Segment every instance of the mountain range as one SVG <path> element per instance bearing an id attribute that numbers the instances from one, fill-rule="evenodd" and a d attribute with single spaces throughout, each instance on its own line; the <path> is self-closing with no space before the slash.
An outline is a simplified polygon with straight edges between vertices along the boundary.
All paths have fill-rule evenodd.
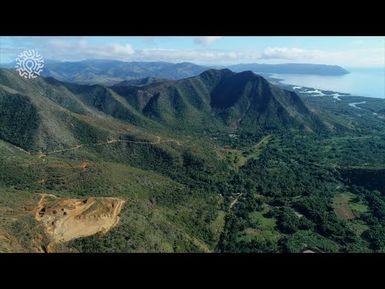
<path id="1" fill-rule="evenodd" d="M 81 69 L 74 64 L 72 71 L 60 68 L 53 76 L 24 79 L 13 69 L 0 68 L 0 252 L 308 252 L 378 252 L 385 250 L 384 229 L 385 216 L 384 181 L 385 171 L 384 120 L 381 114 L 385 109 L 384 100 L 342 95 L 336 100 L 330 91 L 321 96 L 315 96 L 302 91 L 296 92 L 291 85 L 273 84 L 251 70 L 236 72 L 229 69 L 208 69 L 186 64 L 164 70 L 164 63 L 148 64 L 149 68 L 137 63 L 135 74 L 126 63 L 116 71 L 121 63 L 111 64 L 101 61 L 96 64 L 86 63 Z M 91 83 L 79 83 L 79 79 L 92 79 Z M 362 103 L 359 110 L 350 103 Z M 70 76 L 73 81 L 63 81 Z"/>
<path id="2" fill-rule="evenodd" d="M 196 76 L 179 80 L 149 80 L 135 81 L 141 85 L 133 85 L 128 81 L 108 87 L 100 85 L 83 85 L 63 82 L 52 78 L 40 78 L 32 82 L 21 78 L 12 70 L 4 69 L 0 71 L 1 91 L 1 117 L 0 138 L 23 147 L 41 147 L 43 145 L 67 144 L 74 141 L 75 136 L 72 128 L 74 123 L 83 124 L 87 123 L 86 119 L 97 118 L 101 121 L 94 130 L 108 130 L 108 124 L 118 120 L 146 129 L 150 128 L 185 132 L 209 129 L 226 130 L 240 130 L 253 132 L 270 130 L 297 129 L 308 131 L 315 131 L 327 129 L 327 125 L 313 112 L 307 107 L 295 92 L 287 91 L 271 84 L 262 77 L 250 71 L 235 73 L 227 69 L 218 70 L 210 69 Z"/>
<path id="3" fill-rule="evenodd" d="M 349 72 L 344 69 L 335 65 L 307 64 L 298 64 L 294 63 L 290 64 L 242 64 L 223 66 L 207 66 L 186 62 L 179 63 L 157 62 L 126 62 L 114 60 L 88 60 L 72 62 L 63 62 L 47 60 L 41 76 L 54 78 L 62 81 L 83 84 L 97 84 L 110 85 L 127 80 L 133 80 L 147 78 L 173 79 L 175 80 L 195 76 L 211 68 L 218 69 L 222 69 L 227 68 L 235 72 L 240 72 L 248 70 L 260 73 L 312 74 L 321 75 L 342 75 Z M 3 66 L 9 68 L 15 67 L 13 63 Z"/>

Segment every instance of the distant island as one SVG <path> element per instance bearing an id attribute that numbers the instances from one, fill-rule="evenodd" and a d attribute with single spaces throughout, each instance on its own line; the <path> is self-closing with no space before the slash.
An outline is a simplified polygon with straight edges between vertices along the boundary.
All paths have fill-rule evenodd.
<path id="1" fill-rule="evenodd" d="M 341 67 L 336 65 L 314 64 L 291 63 L 285 64 L 259 64 L 255 63 L 253 64 L 239 64 L 228 67 L 235 72 L 239 72 L 249 70 L 256 72 L 265 73 L 288 74 L 302 74 L 325 75 L 344 75 L 350 72 Z"/>

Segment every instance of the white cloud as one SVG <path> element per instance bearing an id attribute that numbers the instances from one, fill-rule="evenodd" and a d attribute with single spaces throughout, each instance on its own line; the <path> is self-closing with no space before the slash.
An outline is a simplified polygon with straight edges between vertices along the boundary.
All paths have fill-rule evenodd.
<path id="1" fill-rule="evenodd" d="M 194 40 L 195 43 L 201 45 L 209 45 L 221 39 L 223 37 L 221 36 L 202 36 L 200 37 L 195 37 Z"/>
<path id="2" fill-rule="evenodd" d="M 221 65 L 241 63 L 312 63 L 338 65 L 345 67 L 385 67 L 384 47 L 370 47 L 360 46 L 347 49 L 321 50 L 304 49 L 299 46 L 293 47 L 269 47 L 257 49 L 240 48 L 236 49 L 213 49 L 209 47 L 197 47 L 172 49 L 156 48 L 137 48 L 128 42 L 97 42 L 85 37 L 44 37 L 18 38 L 2 38 L 0 62 L 8 62 L 13 61 L 21 50 L 28 49 L 37 49 L 45 59 L 72 61 L 88 59 L 112 59 L 126 61 L 152 61 L 185 62 L 193 62 L 198 64 Z M 207 45 L 221 37 L 194 37 L 194 41 Z M 142 46 L 149 47 L 147 44 Z"/>
<path id="3" fill-rule="evenodd" d="M 298 48 L 267 48 L 262 51 L 254 50 L 232 50 L 210 49 L 163 49 L 159 48 L 147 49 L 140 49 L 136 50 L 131 44 L 107 44 L 91 45 L 87 43 L 61 43 L 57 42 L 50 46 L 45 46 L 39 50 L 46 59 L 67 60 L 98 59 L 111 59 L 127 61 L 164 61 L 176 63 L 179 62 L 191 62 L 199 64 L 209 64 L 213 65 L 218 64 L 255 63 L 306 63 L 329 64 L 333 65 L 365 67 L 376 66 L 385 66 L 384 54 L 383 49 L 377 48 L 368 48 L 334 51 L 307 50 Z"/>
<path id="4" fill-rule="evenodd" d="M 85 59 L 100 58 L 124 60 L 129 60 L 132 55 L 136 53 L 132 45 L 128 43 L 124 44 L 109 43 L 103 44 L 94 45 L 90 45 L 87 40 L 83 39 L 76 41 L 67 41 L 63 39 L 51 39 L 41 48 L 42 55 L 47 59 L 72 60 L 80 60 Z"/>
<path id="5" fill-rule="evenodd" d="M 130 44 L 123 44 L 125 45 L 117 44 L 111 44 L 109 48 L 111 49 L 111 53 L 115 54 L 126 55 L 131 55 L 135 52 L 133 48 Z"/>
<path id="6" fill-rule="evenodd" d="M 275 47 L 267 47 L 263 52 L 261 56 L 262 59 L 284 59 L 289 60 L 308 59 L 312 59 L 317 57 L 320 55 L 320 51 L 316 50 L 307 50 L 299 48 L 276 47 Z"/>

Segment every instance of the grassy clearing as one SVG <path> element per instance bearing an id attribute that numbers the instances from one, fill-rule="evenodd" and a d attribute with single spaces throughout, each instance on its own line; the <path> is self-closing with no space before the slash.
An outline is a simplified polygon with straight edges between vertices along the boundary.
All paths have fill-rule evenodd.
<path id="1" fill-rule="evenodd" d="M 267 218 L 263 215 L 268 212 L 270 208 L 266 207 L 260 212 L 254 211 L 249 214 L 249 218 L 252 225 L 252 227 L 246 228 L 238 238 L 247 241 L 254 239 L 261 240 L 277 241 L 280 237 L 280 235 L 276 229 L 275 230 L 276 224 L 276 218 Z"/>
<path id="2" fill-rule="evenodd" d="M 345 193 L 339 194 L 334 197 L 333 201 L 333 205 L 334 211 L 339 218 L 346 220 L 352 220 L 359 216 L 360 214 L 365 213 L 368 209 L 366 205 L 361 203 L 353 202 L 353 201 L 355 197 L 352 193 L 346 192 Z"/>
<path id="3" fill-rule="evenodd" d="M 352 210 L 355 215 L 359 215 L 368 211 L 368 206 L 364 204 L 360 203 L 351 203 L 349 204 Z"/>
<path id="4" fill-rule="evenodd" d="M 347 220 L 352 220 L 359 216 L 363 213 L 367 212 L 368 208 L 366 205 L 360 202 L 355 202 L 355 195 L 349 192 L 347 192 L 336 195 L 333 200 L 333 207 L 337 216 L 342 219 Z"/>
<path id="5" fill-rule="evenodd" d="M 337 216 L 338 217 L 345 220 L 350 220 L 355 218 L 355 217 L 349 205 L 349 201 L 350 199 L 345 195 L 341 195 L 335 196 L 333 200 L 333 207 L 335 212 Z"/>
<path id="6" fill-rule="evenodd" d="M 254 224 L 255 223 L 258 227 L 259 229 L 264 230 L 269 230 L 273 231 L 276 225 L 276 219 L 274 218 L 267 218 L 263 216 L 268 210 L 265 210 L 261 212 L 253 212 L 249 214 L 250 218 Z"/>
<path id="7" fill-rule="evenodd" d="M 255 146 L 254 145 L 251 149 L 247 150 L 242 153 L 243 156 L 244 157 L 239 160 L 243 161 L 239 163 L 239 167 L 242 166 L 246 164 L 248 160 L 253 159 L 258 159 L 261 153 L 266 146 L 268 144 L 272 137 L 272 135 L 266 135 L 268 136 L 264 136 Z"/>
<path id="8" fill-rule="evenodd" d="M 357 236 L 361 236 L 361 234 L 365 231 L 369 229 L 368 225 L 364 224 L 362 221 L 356 220 L 358 221 L 354 221 L 351 225 L 352 230 L 356 233 Z"/>
<path id="9" fill-rule="evenodd" d="M 257 144 L 246 150 L 242 151 L 242 150 L 226 148 L 223 151 L 228 162 L 236 169 L 238 169 L 243 166 L 251 159 L 258 159 L 258 158 L 263 150 L 272 138 L 272 135 L 267 135 L 262 138 Z"/>

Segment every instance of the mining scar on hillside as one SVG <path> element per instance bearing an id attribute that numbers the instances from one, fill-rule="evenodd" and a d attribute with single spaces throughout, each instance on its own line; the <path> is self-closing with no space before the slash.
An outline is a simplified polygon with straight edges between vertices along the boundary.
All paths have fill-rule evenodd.
<path id="1" fill-rule="evenodd" d="M 104 197 L 99 198 L 91 197 L 84 199 L 67 199 L 53 198 L 43 195 L 36 209 L 35 216 L 36 220 L 43 223 L 45 229 L 47 234 L 51 240 L 50 246 L 55 244 L 69 241 L 77 238 L 90 236 L 100 232 L 105 233 L 118 224 L 120 216 L 120 212 L 125 201 L 118 198 L 111 198 Z"/>

